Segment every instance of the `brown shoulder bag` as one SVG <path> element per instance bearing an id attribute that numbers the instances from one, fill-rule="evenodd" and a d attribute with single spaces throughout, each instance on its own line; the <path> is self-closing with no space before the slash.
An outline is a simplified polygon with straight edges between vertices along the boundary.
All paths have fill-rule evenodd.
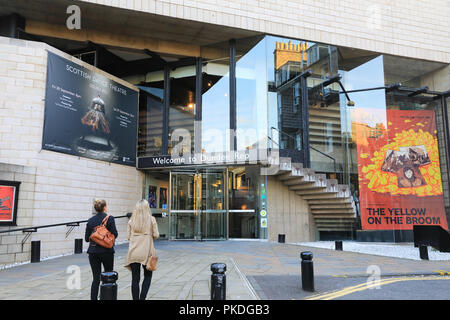
<path id="1" fill-rule="evenodd" d="M 106 227 L 106 225 L 110 215 L 107 215 L 99 226 L 95 227 L 94 232 L 91 234 L 90 239 L 99 245 L 106 248 L 112 248 L 114 245 L 115 240 L 115 236 L 109 232 L 109 231 Z"/>

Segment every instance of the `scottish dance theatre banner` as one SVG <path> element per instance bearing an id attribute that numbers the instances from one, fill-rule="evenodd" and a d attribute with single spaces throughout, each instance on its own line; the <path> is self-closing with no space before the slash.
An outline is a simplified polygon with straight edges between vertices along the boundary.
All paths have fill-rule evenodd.
<path id="1" fill-rule="evenodd" d="M 48 51 L 48 58 L 44 128 L 43 139 L 43 149 L 84 157 L 127 165 L 135 166 L 136 162 L 137 116 L 138 108 L 138 92 L 109 79 L 103 75 L 90 70 Z"/>
<path id="2" fill-rule="evenodd" d="M 448 228 L 444 205 L 435 117 L 434 110 L 391 110 L 385 111 L 361 109 L 356 109 L 354 115 L 353 129 L 356 136 L 357 145 L 361 219 L 363 229 L 370 230 L 412 230 L 414 225 L 439 225 L 446 229 Z"/>

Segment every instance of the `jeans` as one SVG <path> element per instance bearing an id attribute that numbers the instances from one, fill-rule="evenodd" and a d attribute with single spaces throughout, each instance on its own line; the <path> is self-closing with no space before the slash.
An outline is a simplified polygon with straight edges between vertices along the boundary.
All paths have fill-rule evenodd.
<path id="1" fill-rule="evenodd" d="M 92 271 L 93 279 L 91 287 L 91 300 L 98 300 L 98 294 L 100 282 L 101 272 L 101 266 L 103 263 L 104 272 L 113 271 L 114 265 L 114 253 L 90 253 L 89 256 L 89 260 L 91 267 Z"/>
<path id="2" fill-rule="evenodd" d="M 132 273 L 132 283 L 131 288 L 133 300 L 145 300 L 149 289 L 150 287 L 152 276 L 152 271 L 148 271 L 145 266 L 146 265 L 142 265 L 144 272 L 144 279 L 142 284 L 142 288 L 140 293 L 139 295 L 140 287 L 139 289 L 140 277 L 140 268 L 141 264 L 139 263 L 131 263 L 130 265 Z"/>

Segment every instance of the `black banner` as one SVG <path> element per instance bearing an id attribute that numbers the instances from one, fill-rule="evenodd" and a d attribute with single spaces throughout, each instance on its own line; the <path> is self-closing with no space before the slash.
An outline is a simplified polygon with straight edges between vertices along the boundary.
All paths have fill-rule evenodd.
<path id="1" fill-rule="evenodd" d="M 132 166 L 136 166 L 136 151 L 138 108 L 138 92 L 122 85 L 100 74 L 83 67 L 71 61 L 48 52 L 44 130 L 42 147 L 45 149 L 88 158 Z"/>

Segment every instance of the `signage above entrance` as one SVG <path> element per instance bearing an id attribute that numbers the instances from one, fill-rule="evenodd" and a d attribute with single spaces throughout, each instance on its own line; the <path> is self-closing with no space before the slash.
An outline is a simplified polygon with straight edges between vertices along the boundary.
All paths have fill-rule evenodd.
<path id="1" fill-rule="evenodd" d="M 159 156 L 142 157 L 138 158 L 137 165 L 138 169 L 173 167 L 179 167 L 201 165 L 216 165 L 220 164 L 225 165 L 230 165 L 234 164 L 238 165 L 259 164 L 266 164 L 268 158 L 267 149 L 253 149 L 255 150 L 241 151 L 234 151 L 219 153 L 205 153 L 192 155 L 182 156 L 163 155 Z"/>

